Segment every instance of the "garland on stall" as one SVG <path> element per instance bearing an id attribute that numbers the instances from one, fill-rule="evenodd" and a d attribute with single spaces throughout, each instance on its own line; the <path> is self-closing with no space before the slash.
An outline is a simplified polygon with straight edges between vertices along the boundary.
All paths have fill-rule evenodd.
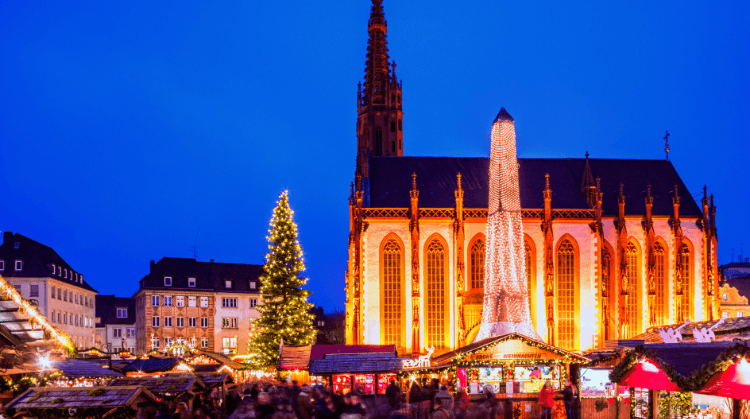
<path id="1" fill-rule="evenodd" d="M 458 362 L 465 357 L 481 349 L 488 349 L 510 340 L 519 340 L 530 346 L 550 352 L 560 356 L 564 358 L 564 360 L 555 360 L 561 363 L 570 364 L 572 363 L 583 364 L 590 362 L 586 357 L 579 356 L 555 347 L 533 340 L 522 335 L 513 333 L 505 336 L 489 344 L 468 352 L 459 355 L 455 358 Z M 539 363 L 538 361 L 531 363 Z M 543 363 L 550 363 L 546 361 Z"/>
<path id="2" fill-rule="evenodd" d="M 603 364 L 612 361 L 619 359 L 623 356 L 624 351 L 617 349 L 612 355 L 606 356 L 596 360 L 591 361 L 584 366 L 587 368 L 592 368 Z"/>
<path id="3" fill-rule="evenodd" d="M 57 371 L 52 373 L 40 375 L 32 374 L 28 374 L 15 380 L 14 380 L 9 376 L 3 377 L 0 381 L 0 391 L 10 391 L 16 394 L 18 394 L 32 387 L 46 387 L 51 382 L 56 380 L 62 376 L 61 372 Z"/>
<path id="4" fill-rule="evenodd" d="M 0 275 L 0 297 L 6 300 L 13 300 L 19 307 L 19 311 L 24 315 L 28 315 L 28 320 L 32 327 L 40 326 L 44 333 L 46 339 L 54 339 L 64 348 L 65 348 L 71 357 L 75 357 L 76 353 L 76 348 L 69 336 L 64 333 L 59 331 L 54 327 L 48 323 L 45 317 L 39 313 L 36 307 L 22 297 L 18 291 Z"/>
<path id="5" fill-rule="evenodd" d="M 638 346 L 634 351 L 628 353 L 620 363 L 614 368 L 610 374 L 610 381 L 617 384 L 631 368 L 638 362 L 646 359 L 653 363 L 665 373 L 669 379 L 685 392 L 693 392 L 698 390 L 703 387 L 710 378 L 715 374 L 723 371 L 736 360 L 744 357 L 750 354 L 750 348 L 741 344 L 737 344 L 723 351 L 714 361 L 704 365 L 699 369 L 694 371 L 689 376 L 684 376 L 679 373 L 670 365 L 664 363 L 657 356 L 642 345 Z"/>

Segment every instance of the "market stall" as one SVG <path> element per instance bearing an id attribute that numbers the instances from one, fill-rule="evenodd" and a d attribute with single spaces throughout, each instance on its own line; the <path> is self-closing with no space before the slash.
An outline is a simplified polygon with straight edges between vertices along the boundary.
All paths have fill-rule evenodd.
<path id="1" fill-rule="evenodd" d="M 328 354 L 321 359 L 313 359 L 310 364 L 309 372 L 314 381 L 322 381 L 331 386 L 335 394 L 346 394 L 355 390 L 365 395 L 384 394 L 391 380 L 397 380 L 397 373 L 401 368 L 401 358 L 398 358 L 395 353 Z"/>
<path id="2" fill-rule="evenodd" d="M 312 361 L 324 359 L 327 355 L 351 355 L 384 354 L 391 357 L 396 357 L 396 350 L 395 345 L 284 345 L 283 342 L 280 346 L 280 354 L 276 369 L 281 373 L 282 377 L 297 381 L 301 384 L 307 382 L 314 382 L 313 375 L 317 381 L 321 377 L 309 372 Z M 352 383 L 348 385 L 351 387 Z"/>
<path id="3" fill-rule="evenodd" d="M 51 366 L 59 371 L 59 373 L 51 384 L 56 387 L 82 387 L 105 386 L 112 379 L 125 376 L 123 374 L 103 367 L 100 362 L 72 359 L 64 361 L 54 361 L 50 362 Z"/>
<path id="4" fill-rule="evenodd" d="M 156 402 L 158 398 L 146 389 L 140 386 L 125 386 L 123 387 L 100 387 L 84 388 L 80 387 L 66 388 L 30 388 L 9 403 L 5 408 L 5 414 L 9 417 L 27 417 L 27 416 L 52 419 L 76 417 L 100 417 L 121 415 L 135 417 L 138 404 L 144 402 Z"/>
<path id="5" fill-rule="evenodd" d="M 150 358 L 148 359 L 139 359 L 132 362 L 122 368 L 122 372 L 129 377 L 155 376 L 159 376 L 172 373 L 177 374 L 192 373 L 192 368 L 180 359 L 176 358 Z"/>
<path id="6" fill-rule="evenodd" d="M 712 342 L 708 343 L 679 343 L 643 345 L 628 353 L 612 372 L 611 379 L 621 386 L 630 387 L 633 391 L 631 402 L 634 418 L 654 417 L 666 410 L 669 415 L 681 415 L 685 417 L 716 417 L 720 415 L 739 418 L 740 400 L 750 400 L 750 348 L 742 344 L 727 342 Z"/>
<path id="7" fill-rule="evenodd" d="M 151 376 L 143 377 L 125 377 L 116 379 L 111 382 L 109 386 L 143 386 L 152 393 L 169 400 L 173 400 L 178 399 L 187 401 L 192 400 L 195 395 L 207 387 L 197 377 L 191 374 L 180 375 L 174 374 L 170 374 L 162 377 Z"/>
<path id="8" fill-rule="evenodd" d="M 480 399 L 485 388 L 491 390 L 497 397 L 502 399 L 504 411 L 519 410 L 522 417 L 532 417 L 540 408 L 537 403 L 537 393 L 548 379 L 551 383 L 554 389 L 560 390 L 569 379 L 577 384 L 579 377 L 579 366 L 590 361 L 585 357 L 514 333 L 501 336 L 491 337 L 436 357 L 430 360 L 430 368 L 447 368 L 438 374 L 441 378 L 441 383 L 447 380 L 455 387 L 459 386 L 466 389 L 471 399 Z M 410 375 L 436 374 L 434 371 L 415 369 Z M 563 409 L 560 396 L 556 410 Z"/>

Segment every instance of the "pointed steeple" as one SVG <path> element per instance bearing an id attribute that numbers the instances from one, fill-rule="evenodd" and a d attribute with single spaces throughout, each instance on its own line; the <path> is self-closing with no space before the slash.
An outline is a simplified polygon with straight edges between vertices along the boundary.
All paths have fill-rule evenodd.
<path id="1" fill-rule="evenodd" d="M 586 198 L 590 208 L 594 208 L 596 205 L 596 194 L 597 190 L 596 186 L 590 165 L 589 160 L 589 155 L 588 150 L 585 155 L 585 163 L 584 172 L 581 183 L 581 191 Z"/>
<path id="2" fill-rule="evenodd" d="M 368 42 L 364 82 L 358 95 L 358 106 L 357 137 L 358 141 L 357 166 L 365 178 L 369 177 L 369 156 L 403 156 L 402 86 L 396 77 L 396 65 L 390 63 L 387 41 L 387 22 L 384 16 L 382 0 L 372 0 L 371 14 L 368 23 Z"/>
<path id="3" fill-rule="evenodd" d="M 514 120 L 510 114 L 508 113 L 504 107 L 500 107 L 502 108 L 496 117 L 497 118 L 493 121 L 496 122 L 507 120 L 514 121 Z"/>

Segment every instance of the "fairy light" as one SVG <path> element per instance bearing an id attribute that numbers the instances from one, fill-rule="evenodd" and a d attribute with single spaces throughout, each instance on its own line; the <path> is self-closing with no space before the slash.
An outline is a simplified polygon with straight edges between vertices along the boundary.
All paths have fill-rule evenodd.
<path id="1" fill-rule="evenodd" d="M 514 121 L 503 107 L 492 126 L 488 216 L 485 253 L 485 291 L 481 325 L 475 341 L 516 332 L 536 340 L 540 340 L 531 322 L 526 277 L 518 168 L 516 150 Z"/>
<path id="2" fill-rule="evenodd" d="M 40 314 L 34 306 L 23 298 L 14 287 L 7 282 L 1 275 L 0 278 L 0 294 L 16 303 L 19 307 L 29 318 L 31 325 L 39 325 L 45 332 L 49 334 L 51 339 L 55 340 L 72 354 L 76 353 L 76 348 L 69 336 L 64 333 L 60 332 L 55 328 L 49 324 L 44 316 Z"/>

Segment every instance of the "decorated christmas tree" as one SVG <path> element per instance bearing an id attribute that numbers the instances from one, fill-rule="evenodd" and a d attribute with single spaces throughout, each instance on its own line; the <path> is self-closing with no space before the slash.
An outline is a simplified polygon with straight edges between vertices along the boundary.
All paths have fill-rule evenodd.
<path id="1" fill-rule="evenodd" d="M 299 275 L 304 269 L 303 253 L 298 240 L 297 227 L 293 219 L 294 213 L 289 205 L 288 194 L 285 190 L 280 196 L 271 219 L 268 238 L 269 248 L 264 267 L 264 273 L 261 277 L 261 289 L 263 304 L 257 307 L 260 313 L 260 318 L 253 322 L 253 329 L 249 334 L 250 341 L 248 346 L 250 357 L 248 361 L 258 367 L 274 366 L 278 360 L 280 343 L 283 339 L 284 345 L 299 345 L 312 344 L 316 333 L 312 325 L 313 317 L 309 312 L 313 305 L 307 302 L 309 292 L 301 288 L 308 279 Z"/>

